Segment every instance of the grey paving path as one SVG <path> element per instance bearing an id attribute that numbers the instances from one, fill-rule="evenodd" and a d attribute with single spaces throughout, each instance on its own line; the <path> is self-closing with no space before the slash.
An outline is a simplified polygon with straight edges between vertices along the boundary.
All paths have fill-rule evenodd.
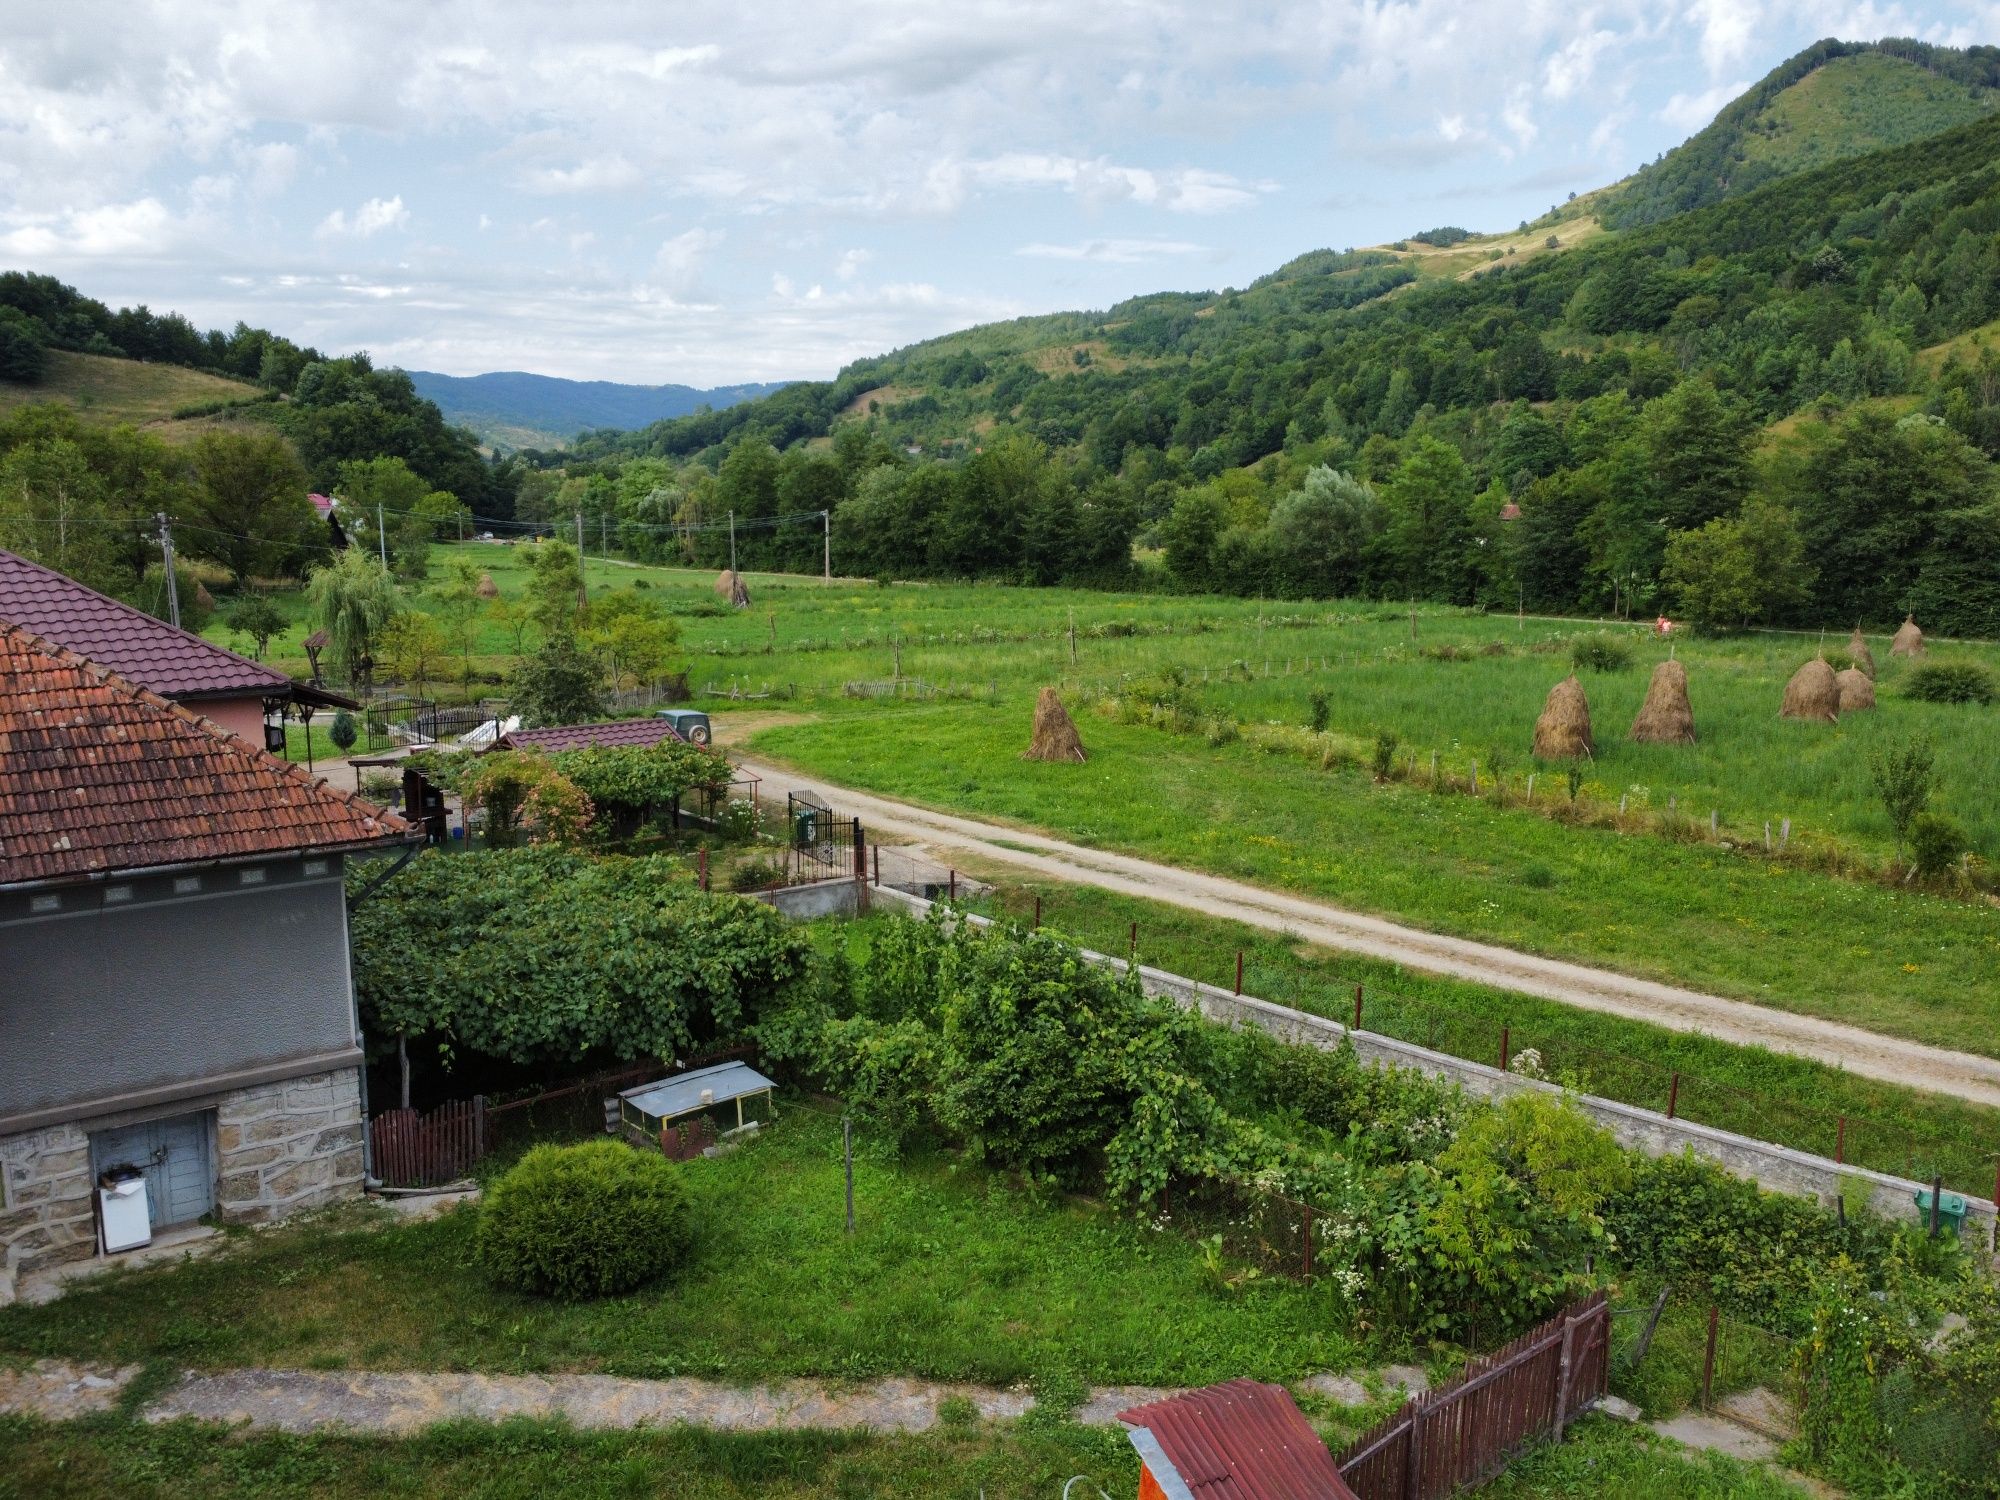
<path id="1" fill-rule="evenodd" d="M 404 1436 L 443 1420 L 562 1416 L 579 1427 L 618 1429 L 686 1424 L 724 1431 L 859 1428 L 879 1432 L 923 1432 L 937 1425 L 945 1402 L 963 1402 L 985 1420 L 1020 1417 L 1035 1405 L 1028 1391 L 892 1377 L 848 1386 L 795 1379 L 743 1387 L 695 1378 L 644 1380 L 592 1375 L 509 1376 L 432 1372 L 241 1370 L 216 1373 L 191 1372 L 142 1412 L 148 1422 L 192 1418 L 299 1434 L 334 1427 Z M 58 1420 L 107 1409 L 137 1370 L 100 1371 L 47 1360 L 21 1373 L 0 1370 L 0 1413 L 20 1411 Z M 1112 1426 L 1119 1411 L 1176 1394 L 1171 1388 L 1108 1385 L 1091 1391 L 1076 1417 L 1089 1425 Z M 1306 1385 L 1357 1405 L 1367 1399 L 1364 1386 L 1346 1377 L 1316 1377 Z M 1413 1372 L 1395 1366 L 1379 1375 L 1389 1390 Z"/>

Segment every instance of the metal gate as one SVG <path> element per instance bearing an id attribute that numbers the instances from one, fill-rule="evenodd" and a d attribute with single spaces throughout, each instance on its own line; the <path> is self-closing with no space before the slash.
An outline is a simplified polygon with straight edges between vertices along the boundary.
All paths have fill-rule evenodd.
<path id="1" fill-rule="evenodd" d="M 214 1209 L 216 1185 L 212 1151 L 212 1117 L 204 1112 L 93 1133 L 90 1138 L 93 1177 L 112 1167 L 127 1164 L 140 1168 L 146 1181 L 150 1222 L 155 1231 L 196 1221 Z"/>
<path id="2" fill-rule="evenodd" d="M 795 791 L 788 794 L 787 821 L 790 836 L 791 874 L 796 882 L 857 877 L 863 873 L 860 827 L 855 817 L 836 817 L 831 808 L 813 793 Z"/>

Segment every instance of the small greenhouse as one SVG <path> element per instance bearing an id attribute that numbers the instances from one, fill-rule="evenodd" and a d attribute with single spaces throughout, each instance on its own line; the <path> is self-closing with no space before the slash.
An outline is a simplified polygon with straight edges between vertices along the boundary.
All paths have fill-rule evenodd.
<path id="1" fill-rule="evenodd" d="M 696 1155 L 723 1136 L 753 1128 L 773 1118 L 773 1082 L 743 1062 L 734 1061 L 694 1070 L 619 1093 L 619 1122 L 621 1127 L 658 1143 L 667 1154 L 678 1158 Z"/>

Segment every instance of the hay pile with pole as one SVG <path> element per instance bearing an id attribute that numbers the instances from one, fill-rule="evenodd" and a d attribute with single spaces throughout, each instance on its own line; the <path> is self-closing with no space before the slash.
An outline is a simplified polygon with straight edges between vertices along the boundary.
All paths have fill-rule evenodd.
<path id="1" fill-rule="evenodd" d="M 482 573 L 476 587 L 476 593 L 479 598 L 490 599 L 499 597 L 500 591 L 495 581 L 490 573 Z"/>
<path id="2" fill-rule="evenodd" d="M 1816 656 L 1800 667 L 1785 687 L 1780 717 L 1828 722 L 1836 722 L 1840 711 L 1840 689 L 1834 672 L 1824 658 Z"/>
<path id="3" fill-rule="evenodd" d="M 1924 636 L 1911 615 L 1906 615 L 1906 619 L 1893 638 L 1890 655 L 1898 657 L 1915 657 L 1923 654 L 1926 648 Z"/>
<path id="4" fill-rule="evenodd" d="M 751 602 L 747 586 L 740 575 L 733 570 L 725 569 L 720 573 L 713 587 L 715 594 L 733 607 L 739 609 L 748 608 Z"/>
<path id="5" fill-rule="evenodd" d="M 1849 667 L 1836 675 L 1839 698 L 1838 707 L 1841 714 L 1872 710 L 1877 707 L 1874 685 L 1870 677 L 1857 667 Z"/>
<path id="6" fill-rule="evenodd" d="M 1594 757 L 1594 743 L 1587 696 L 1573 673 L 1552 688 L 1534 728 L 1532 755 L 1539 760 L 1566 760 L 1588 759 Z"/>
<path id="7" fill-rule="evenodd" d="M 1040 761 L 1083 762 L 1088 758 L 1074 724 L 1053 687 L 1043 687 L 1039 692 L 1034 713 L 1031 743 L 1023 758 Z"/>
<path id="8" fill-rule="evenodd" d="M 1875 662 L 1858 623 L 1857 623 L 1846 649 L 1854 667 L 1858 669 L 1872 679 L 1876 671 Z"/>
<path id="9" fill-rule="evenodd" d="M 1634 742 L 1692 746 L 1698 740 L 1688 693 L 1686 669 L 1682 664 L 1670 659 L 1656 666 L 1643 704 L 1632 726 L 1630 737 Z"/>

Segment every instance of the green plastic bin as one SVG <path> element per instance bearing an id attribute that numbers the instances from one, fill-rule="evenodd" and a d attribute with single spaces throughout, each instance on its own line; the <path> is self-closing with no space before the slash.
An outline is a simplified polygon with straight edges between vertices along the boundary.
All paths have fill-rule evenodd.
<path id="1" fill-rule="evenodd" d="M 1962 1230 L 1967 1214 L 1967 1200 L 1962 1194 L 1945 1192 L 1940 1195 L 1938 1207 L 1938 1222 L 1941 1230 L 1948 1229 L 1956 1236 Z M 1918 1211 L 1920 1223 L 1928 1227 L 1931 1217 L 1931 1193 L 1929 1189 L 1919 1189 L 1913 1195 Z"/>

